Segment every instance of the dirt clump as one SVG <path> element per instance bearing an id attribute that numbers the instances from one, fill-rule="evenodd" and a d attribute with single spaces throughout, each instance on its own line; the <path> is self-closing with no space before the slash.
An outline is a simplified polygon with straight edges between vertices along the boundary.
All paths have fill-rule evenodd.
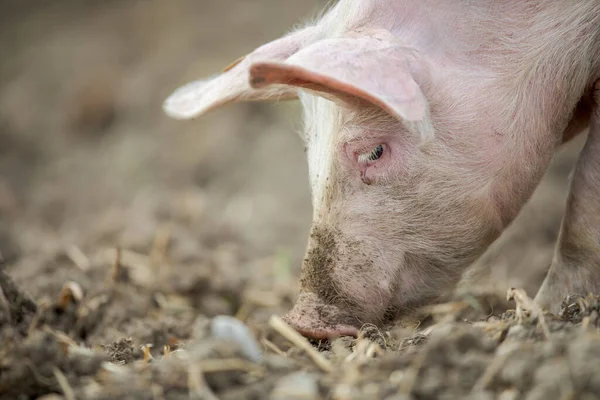
<path id="1" fill-rule="evenodd" d="M 134 361 L 134 359 L 139 358 L 139 354 L 137 357 L 133 354 L 135 354 L 135 349 L 133 345 L 133 340 L 130 338 L 122 338 L 112 344 L 108 345 L 102 346 L 110 358 L 110 361 L 118 365 L 122 365 L 130 363 Z"/>

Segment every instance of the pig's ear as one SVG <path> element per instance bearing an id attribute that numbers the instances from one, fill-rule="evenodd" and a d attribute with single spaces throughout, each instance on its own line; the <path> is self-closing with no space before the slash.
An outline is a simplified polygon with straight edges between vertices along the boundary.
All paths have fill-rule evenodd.
<path id="1" fill-rule="evenodd" d="M 191 82 L 179 88 L 168 97 L 163 105 L 163 109 L 169 116 L 179 119 L 188 119 L 196 117 L 213 109 L 235 101 L 284 100 L 297 98 L 297 89 L 289 86 L 276 85 L 260 88 L 252 88 L 249 83 L 249 69 L 251 64 L 260 61 L 281 61 L 285 60 L 302 48 L 315 34 L 316 28 L 308 27 L 261 46 L 250 54 L 238 60 L 226 68 L 223 73 L 209 79 Z"/>
<path id="2" fill-rule="evenodd" d="M 383 109 L 395 117 L 410 121 L 421 121 L 427 114 L 427 102 L 416 82 L 412 78 L 408 64 L 414 57 L 410 50 L 404 46 L 389 34 L 384 37 L 353 37 L 330 39 L 319 41 L 299 51 L 284 61 L 276 61 L 254 62 L 250 68 L 251 86 L 257 89 L 267 88 L 271 85 L 286 85 L 311 91 L 320 96 L 338 102 L 349 103 L 359 100 L 367 101 Z"/>

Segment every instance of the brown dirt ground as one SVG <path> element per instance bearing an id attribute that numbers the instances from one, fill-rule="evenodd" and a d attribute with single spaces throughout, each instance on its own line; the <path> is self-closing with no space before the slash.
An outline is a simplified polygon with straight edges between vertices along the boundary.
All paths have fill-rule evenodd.
<path id="1" fill-rule="evenodd" d="M 477 264 L 471 279 L 450 302 L 424 310 L 421 315 L 382 330 L 365 326 L 359 339 L 317 343 L 307 353 L 268 322 L 291 307 L 298 288 L 298 267 L 304 251 L 311 215 L 307 176 L 302 144 L 295 132 L 300 126 L 297 104 L 245 104 L 217 111 L 198 121 L 182 123 L 165 118 L 159 106 L 178 84 L 213 73 L 258 45 L 278 36 L 325 2 L 151 0 L 87 1 L 5 0 L 0 7 L 0 225 L 0 399 L 177 399 L 181 398 L 258 399 L 422 399 L 437 398 L 508 399 L 597 398 L 600 391 L 599 301 L 595 298 L 566 298 L 561 316 L 541 315 L 519 291 L 514 302 L 504 301 L 508 287 L 520 287 L 533 296 L 549 264 L 566 197 L 567 179 L 583 138 L 571 143 L 560 153 L 544 181 L 517 221 Z M 247 324 L 252 336 L 214 321 L 216 315 L 233 315 Z M 259 362 L 251 361 L 254 340 L 263 354 Z"/>

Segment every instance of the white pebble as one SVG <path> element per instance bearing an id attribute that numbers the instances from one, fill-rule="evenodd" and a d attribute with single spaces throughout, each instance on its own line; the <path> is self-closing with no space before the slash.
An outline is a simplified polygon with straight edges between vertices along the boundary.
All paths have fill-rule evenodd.
<path id="1" fill-rule="evenodd" d="M 270 400 L 310 400 L 318 398 L 318 385 L 314 376 L 305 372 L 295 372 L 280 379 L 270 396 Z"/>
<path id="2" fill-rule="evenodd" d="M 233 341 L 239 345 L 242 352 L 248 359 L 254 362 L 259 362 L 261 359 L 261 351 L 254 337 L 246 325 L 238 319 L 229 316 L 221 315 L 213 318 L 211 322 L 211 334 L 216 338 Z"/>

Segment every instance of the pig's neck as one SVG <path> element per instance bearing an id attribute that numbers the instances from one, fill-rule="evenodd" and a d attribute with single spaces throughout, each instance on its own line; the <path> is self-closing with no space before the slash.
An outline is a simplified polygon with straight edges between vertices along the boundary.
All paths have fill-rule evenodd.
<path id="1" fill-rule="evenodd" d="M 531 195 L 547 168 L 577 105 L 600 71 L 600 2 L 583 0 L 564 2 L 545 0 L 520 2 L 500 0 L 474 2 L 425 0 L 420 2 L 408 1 L 393 2 L 400 17 L 391 28 L 396 36 L 418 49 L 432 67 L 429 97 L 440 111 L 436 116 L 439 135 L 452 136 L 447 143 L 454 144 L 461 157 L 477 169 L 484 165 L 495 172 L 488 187 L 505 225 L 511 222 Z M 446 109 L 452 103 L 452 110 Z"/>
<path id="2" fill-rule="evenodd" d="M 493 50 L 485 50 L 491 59 L 490 68 L 497 76 L 492 85 L 492 93 L 498 93 L 499 127 L 506 137 L 503 143 L 501 159 L 505 161 L 498 165 L 494 196 L 506 223 L 511 221 L 531 195 L 547 169 L 580 100 L 591 86 L 599 69 L 600 55 L 600 2 L 582 0 L 568 2 L 546 1 L 542 10 L 531 6 L 530 2 L 520 2 L 520 14 L 506 16 L 506 23 L 512 22 L 514 29 L 504 32 L 497 44 L 506 50 L 495 56 Z"/>

